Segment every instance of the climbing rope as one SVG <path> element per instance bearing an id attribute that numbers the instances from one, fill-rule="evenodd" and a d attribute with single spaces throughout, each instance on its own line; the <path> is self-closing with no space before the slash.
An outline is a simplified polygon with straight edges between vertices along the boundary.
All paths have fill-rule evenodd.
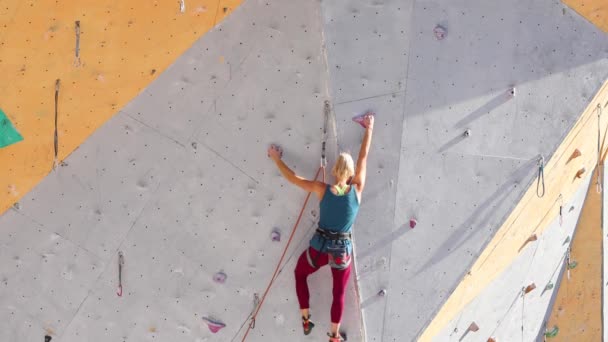
<path id="1" fill-rule="evenodd" d="M 543 156 L 541 154 L 538 161 L 539 167 L 537 183 L 537 187 L 536 191 L 539 198 L 543 197 L 545 193 L 545 186 L 544 169 L 544 165 L 545 161 Z M 541 187 L 542 184 L 542 192 L 539 191 Z"/>
<path id="2" fill-rule="evenodd" d="M 601 150 L 600 142 L 601 138 L 601 130 L 600 128 L 601 124 L 600 120 L 601 120 L 602 109 L 601 104 L 598 103 L 597 108 L 598 125 L 597 136 L 597 163 L 596 172 L 597 176 L 596 183 L 596 189 L 597 193 L 601 193 L 602 191 L 602 185 L 600 173 Z"/>
<path id="3" fill-rule="evenodd" d="M 306 197 L 297 219 L 293 227 L 289 238 L 275 269 L 270 281 L 257 305 L 255 306 L 255 310 L 250 316 L 250 322 L 244 335 L 242 341 L 243 342 L 245 341 L 250 331 L 255 328 L 255 324 L 257 316 L 267 296 L 269 291 L 278 275 L 282 270 L 281 264 L 282 264 L 288 249 L 292 241 L 298 226 L 302 218 L 305 209 L 312 193 L 310 191 Z M 330 111 L 330 106 L 329 101 L 326 100 L 324 104 L 324 124 L 321 150 L 321 157 L 320 166 L 316 173 L 313 181 L 316 181 L 322 170 L 322 181 L 325 182 L 325 168 L 327 164 L 326 153 L 327 129 Z"/>

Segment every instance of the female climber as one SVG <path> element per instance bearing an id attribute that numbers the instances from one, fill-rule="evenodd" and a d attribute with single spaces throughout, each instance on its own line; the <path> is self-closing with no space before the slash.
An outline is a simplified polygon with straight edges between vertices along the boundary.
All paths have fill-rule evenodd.
<path id="1" fill-rule="evenodd" d="M 355 168 L 351 155 L 347 153 L 341 153 L 332 169 L 332 174 L 335 178 L 334 184 L 330 185 L 320 181 L 310 181 L 295 174 L 281 159 L 281 149 L 275 145 L 271 145 L 268 150 L 268 155 L 276 164 L 283 176 L 290 182 L 309 192 L 315 193 L 320 201 L 320 214 L 318 228 L 310 241 L 310 245 L 299 257 L 295 270 L 296 291 L 301 311 L 304 334 L 309 335 L 314 325 L 310 320 L 309 305 L 309 291 L 307 281 L 307 277 L 323 266 L 330 264 L 333 280 L 333 299 L 331 307 L 331 330 L 328 334 L 330 342 L 344 341 L 339 329 L 344 307 L 344 301 L 346 289 L 351 270 L 351 257 L 352 253 L 351 230 L 359 209 L 362 193 L 365 183 L 367 158 L 371 141 L 374 122 L 374 117 L 372 113 L 367 113 L 362 119 L 361 123 L 365 131 L 358 158 Z"/>

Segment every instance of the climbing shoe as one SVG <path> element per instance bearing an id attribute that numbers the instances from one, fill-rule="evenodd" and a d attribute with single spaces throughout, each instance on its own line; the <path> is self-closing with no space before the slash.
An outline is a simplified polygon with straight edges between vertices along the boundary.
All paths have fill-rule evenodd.
<path id="1" fill-rule="evenodd" d="M 310 319 L 311 315 L 309 313 L 308 317 L 306 317 L 302 316 L 303 331 L 305 335 L 309 335 L 312 330 L 313 326 L 314 328 L 314 323 L 310 321 Z"/>
<path id="2" fill-rule="evenodd" d="M 346 335 L 343 333 L 337 334 L 327 333 L 330 339 L 329 338 L 329 342 L 339 342 L 346 341 Z"/>

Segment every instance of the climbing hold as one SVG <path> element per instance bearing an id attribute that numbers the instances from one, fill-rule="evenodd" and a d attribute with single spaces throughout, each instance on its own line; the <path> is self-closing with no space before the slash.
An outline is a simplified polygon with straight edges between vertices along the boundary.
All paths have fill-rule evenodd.
<path id="1" fill-rule="evenodd" d="M 281 147 L 280 146 L 275 144 L 271 144 L 270 149 L 273 150 L 277 151 L 279 154 L 279 158 L 282 158 L 283 154 L 283 151 Z M 270 157 L 270 154 L 268 154 L 268 157 Z"/>
<path id="2" fill-rule="evenodd" d="M 463 134 L 464 137 L 469 137 L 471 134 L 471 130 L 469 129 L 467 129 Z"/>
<path id="3" fill-rule="evenodd" d="M 516 90 L 515 86 L 511 86 L 509 90 L 508 91 L 508 97 L 510 98 L 514 98 L 516 95 Z"/>
<path id="4" fill-rule="evenodd" d="M 381 289 L 378 293 L 379 296 L 385 296 L 387 294 L 387 290 L 385 289 Z"/>
<path id="5" fill-rule="evenodd" d="M 532 234 L 527 240 L 527 242 L 530 242 L 537 241 L 538 238 L 536 234 Z"/>
<path id="6" fill-rule="evenodd" d="M 409 225 L 411 229 L 415 228 L 415 227 L 417 224 L 417 220 L 415 218 L 411 218 L 409 221 Z"/>
<path id="7" fill-rule="evenodd" d="M 180 12 L 183 13 L 185 12 L 185 0 L 180 0 Z"/>
<path id="8" fill-rule="evenodd" d="M 201 318 L 206 322 L 209 328 L 212 333 L 216 333 L 227 325 L 217 320 L 211 318 L 205 317 Z"/>
<path id="9" fill-rule="evenodd" d="M 488 338 L 487 342 L 496 342 L 496 338 L 495 337 L 492 337 Z"/>
<path id="10" fill-rule="evenodd" d="M 447 38 L 447 29 L 444 27 L 440 25 L 437 25 L 434 29 L 433 31 L 435 36 L 437 40 L 443 40 L 446 36 Z"/>
<path id="11" fill-rule="evenodd" d="M 50 342 L 52 339 L 52 337 L 48 335 L 45 335 L 45 342 Z"/>
<path id="12" fill-rule="evenodd" d="M 272 232 L 271 233 L 271 240 L 275 242 L 280 242 L 281 238 L 281 234 L 278 228 L 274 228 Z"/>
<path id="13" fill-rule="evenodd" d="M 478 325 L 474 322 L 472 322 L 468 328 L 467 331 L 476 332 L 480 329 L 479 328 Z"/>
<path id="14" fill-rule="evenodd" d="M 581 178 L 582 176 L 586 171 L 585 167 L 581 168 L 581 169 L 577 171 L 576 176 L 576 178 Z"/>
<path id="15" fill-rule="evenodd" d="M 559 329 L 557 326 L 555 326 L 549 331 L 548 329 L 544 334 L 544 336 L 549 338 L 556 337 L 558 335 Z"/>
<path id="16" fill-rule="evenodd" d="M 367 111 L 366 113 L 354 116 L 351 120 L 359 124 L 364 128 L 366 128 L 365 124 L 364 123 L 364 118 L 369 115 L 373 116 L 376 114 L 370 111 Z"/>
<path id="17" fill-rule="evenodd" d="M 192 142 L 191 144 L 192 148 L 196 150 L 198 146 L 197 142 Z"/>
<path id="18" fill-rule="evenodd" d="M 227 276 L 224 272 L 220 271 L 220 272 L 215 273 L 213 277 L 213 281 L 219 284 L 224 284 L 227 278 Z"/>
<path id="19" fill-rule="evenodd" d="M 546 291 L 553 289 L 554 285 L 551 281 L 546 285 L 545 290 Z"/>
<path id="20" fill-rule="evenodd" d="M 575 149 L 572 154 L 570 158 L 570 159 L 574 159 L 582 155 L 581 151 L 579 149 Z"/>
<path id="21" fill-rule="evenodd" d="M 3 111 L 0 108 L 0 148 L 16 143 L 24 139 L 19 133 L 13 126 Z"/>
<path id="22" fill-rule="evenodd" d="M 576 268 L 577 264 L 578 265 L 577 261 L 571 261 L 573 262 L 569 262 L 568 265 L 568 269 L 572 269 Z"/>
<path id="23" fill-rule="evenodd" d="M 535 289 L 536 287 L 535 283 L 531 283 L 531 284 L 524 288 L 523 290 L 524 294 L 527 294 Z"/>
<path id="24" fill-rule="evenodd" d="M 17 210 L 21 209 L 20 208 L 20 204 L 19 202 L 15 202 L 13 205 L 13 208 Z"/>
<path id="25" fill-rule="evenodd" d="M 562 245 L 564 245 L 570 242 L 571 239 L 569 235 L 565 240 Z"/>

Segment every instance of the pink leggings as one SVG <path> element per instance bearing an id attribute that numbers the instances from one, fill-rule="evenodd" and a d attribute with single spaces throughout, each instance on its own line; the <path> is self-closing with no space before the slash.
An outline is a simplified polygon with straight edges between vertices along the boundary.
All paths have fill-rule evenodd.
<path id="1" fill-rule="evenodd" d="M 309 291 L 307 281 L 307 277 L 319 269 L 319 268 L 328 264 L 328 254 L 319 252 L 309 246 L 309 251 L 311 259 L 317 264 L 317 268 L 312 267 L 309 263 L 306 254 L 305 250 L 299 258 L 294 272 L 295 274 L 296 290 L 299 303 L 301 309 L 309 309 Z M 333 299 L 331 309 L 331 323 L 340 323 L 344 309 L 344 302 L 347 284 L 350 276 L 351 268 L 352 264 L 343 270 L 331 269 L 333 278 Z"/>

